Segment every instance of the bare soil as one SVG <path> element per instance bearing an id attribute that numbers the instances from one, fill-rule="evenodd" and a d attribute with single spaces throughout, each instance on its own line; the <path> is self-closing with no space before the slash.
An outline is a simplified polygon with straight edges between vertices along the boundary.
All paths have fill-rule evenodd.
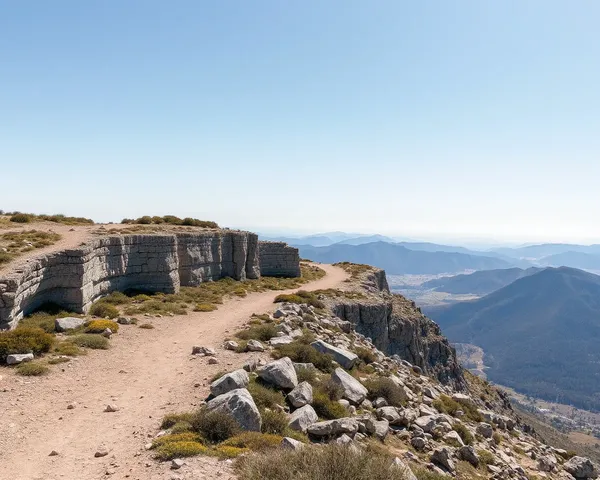
<path id="1" fill-rule="evenodd" d="M 223 340 L 241 327 L 253 313 L 272 311 L 277 307 L 273 304 L 274 296 L 291 291 L 254 293 L 242 299 L 230 299 L 215 312 L 149 319 L 156 327 L 151 330 L 141 329 L 134 325 L 123 326 L 111 340 L 111 349 L 107 351 L 92 351 L 67 363 L 53 366 L 50 375 L 35 378 L 19 377 L 9 368 L 0 368 L 0 479 L 23 480 L 88 480 L 105 478 L 141 480 L 176 479 L 235 479 L 229 462 L 203 457 L 188 459 L 184 468 L 170 471 L 170 462 L 158 463 L 144 447 L 158 432 L 162 417 L 168 413 L 192 410 L 208 395 L 209 378 L 220 370 L 239 368 L 252 354 L 238 354 L 222 349 Z M 304 285 L 303 290 L 338 288 L 348 276 L 341 268 L 328 265 L 320 265 L 328 274 L 321 279 Z M 67 227 L 68 234 L 60 245 L 55 245 L 49 250 L 77 245 L 89 237 L 97 227 Z M 217 348 L 218 365 L 208 365 L 207 358 L 191 356 L 194 344 Z M 110 451 L 106 457 L 95 458 L 94 454 L 102 445 Z M 106 404 L 114 404 L 120 408 L 117 412 L 104 413 Z M 64 226 L 54 225 L 53 230 L 60 233 Z M 75 409 L 66 409 L 70 403 L 75 403 Z M 49 456 L 54 449 L 57 456 Z"/>

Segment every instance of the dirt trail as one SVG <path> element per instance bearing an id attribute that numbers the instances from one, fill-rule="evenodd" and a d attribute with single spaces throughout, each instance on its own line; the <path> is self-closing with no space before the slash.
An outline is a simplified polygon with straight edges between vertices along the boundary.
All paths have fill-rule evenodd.
<path id="1" fill-rule="evenodd" d="M 69 363 L 53 366 L 51 375 L 38 378 L 17 377 L 9 368 L 0 370 L 0 480 L 117 479 L 231 479 L 230 465 L 213 459 L 201 458 L 191 459 L 181 470 L 170 471 L 168 462 L 160 464 L 154 461 L 144 447 L 156 433 L 162 417 L 165 413 L 189 410 L 208 394 L 208 379 L 219 370 L 238 368 L 251 354 L 237 354 L 221 349 L 223 339 L 244 324 L 252 313 L 261 313 L 274 310 L 273 299 L 279 292 L 252 293 L 245 298 L 229 300 L 215 312 L 150 319 L 156 329 L 148 330 L 132 326 L 121 326 L 119 334 L 112 337 L 110 351 L 94 351 Z M 308 290 L 337 287 L 348 276 L 341 268 L 328 265 L 319 265 L 327 272 L 326 276 L 302 287 Z M 212 346 L 217 349 L 218 365 L 208 365 L 206 358 L 191 357 L 192 345 Z M 110 450 L 109 456 L 95 459 L 94 454 L 102 444 Z M 119 406 L 118 412 L 104 413 L 104 409 L 108 403 Z M 77 403 L 75 409 L 66 409 L 71 402 Z M 52 450 L 57 450 L 59 456 L 48 456 Z"/>

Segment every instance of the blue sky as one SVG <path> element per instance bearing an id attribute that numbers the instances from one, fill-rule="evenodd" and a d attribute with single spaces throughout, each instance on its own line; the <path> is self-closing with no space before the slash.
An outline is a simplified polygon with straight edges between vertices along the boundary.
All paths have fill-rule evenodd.
<path id="1" fill-rule="evenodd" d="M 263 230 L 375 232 L 425 238 L 482 237 L 506 240 L 600 241 L 600 43 L 597 30 L 600 6 L 595 0 L 418 1 L 199 1 L 67 0 L 23 2 L 0 0 L 0 209 L 83 215 L 106 221 L 147 214 L 172 214 L 212 219 L 223 225 Z"/>

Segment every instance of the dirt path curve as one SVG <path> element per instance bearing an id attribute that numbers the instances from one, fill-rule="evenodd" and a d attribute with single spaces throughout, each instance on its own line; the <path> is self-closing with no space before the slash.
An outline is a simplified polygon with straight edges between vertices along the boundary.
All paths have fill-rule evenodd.
<path id="1" fill-rule="evenodd" d="M 155 435 L 164 413 L 189 410 L 208 394 L 208 379 L 219 370 L 237 368 L 245 362 L 250 354 L 236 354 L 222 349 L 221 344 L 224 338 L 245 323 L 253 313 L 261 313 L 274 310 L 273 299 L 279 292 L 252 293 L 245 298 L 229 300 L 215 312 L 151 319 L 155 327 L 152 331 L 132 326 L 122 326 L 118 335 L 113 336 L 110 351 L 93 351 L 68 363 L 54 366 L 50 376 L 36 378 L 18 377 L 10 370 L 0 368 L 0 480 L 80 480 L 108 478 L 149 480 L 158 479 L 231 479 L 229 466 L 213 459 L 194 459 L 176 473 L 169 470 L 169 463 L 156 463 L 144 447 Z M 308 290 L 337 287 L 348 276 L 341 268 L 328 265 L 319 265 L 327 272 L 326 276 L 303 287 Z M 219 365 L 208 365 L 206 358 L 191 357 L 192 345 L 212 346 L 217 349 Z M 95 459 L 94 454 L 102 444 L 111 452 L 105 457 Z M 112 414 L 103 412 L 106 404 L 116 404 L 120 409 Z M 74 409 L 66 409 L 71 402 L 77 403 Z M 58 451 L 59 456 L 48 456 L 52 450 Z"/>

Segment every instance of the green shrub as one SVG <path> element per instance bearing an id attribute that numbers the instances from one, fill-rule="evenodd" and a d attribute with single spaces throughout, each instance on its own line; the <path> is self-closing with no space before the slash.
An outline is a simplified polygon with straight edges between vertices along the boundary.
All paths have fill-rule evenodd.
<path id="1" fill-rule="evenodd" d="M 61 342 L 54 347 L 54 353 L 61 355 L 74 356 L 86 355 L 86 352 L 73 343 L 69 341 L 65 341 Z"/>
<path id="2" fill-rule="evenodd" d="M 131 299 L 125 293 L 116 291 L 101 299 L 101 303 L 107 303 L 113 305 L 119 305 L 128 303 Z"/>
<path id="3" fill-rule="evenodd" d="M 472 445 L 474 441 L 474 438 L 472 434 L 469 430 L 464 424 L 460 423 L 456 423 L 453 427 L 454 431 L 456 431 L 460 436 L 463 441 L 466 445 Z"/>
<path id="4" fill-rule="evenodd" d="M 325 304 L 319 299 L 315 293 L 309 292 L 302 290 L 300 290 L 293 294 L 283 294 L 279 295 L 275 298 L 274 303 L 282 303 L 284 302 L 300 304 L 307 304 L 312 306 L 316 308 L 325 308 Z"/>
<path id="5" fill-rule="evenodd" d="M 218 411 L 210 411 L 203 408 L 196 412 L 190 422 L 194 431 L 198 432 L 204 438 L 210 442 L 215 443 L 219 443 L 228 439 L 236 435 L 240 432 L 240 427 L 237 421 L 230 415 L 224 412 Z"/>
<path id="6" fill-rule="evenodd" d="M 283 394 L 274 388 L 255 379 L 252 379 L 248 386 L 248 390 L 252 397 L 255 403 L 259 409 L 271 409 L 276 408 L 276 405 L 285 405 L 285 400 Z"/>
<path id="7" fill-rule="evenodd" d="M 312 363 L 315 367 L 324 372 L 329 373 L 333 372 L 334 368 L 332 355 L 321 353 L 311 346 L 304 343 L 301 341 L 295 341 L 287 345 L 278 346 L 272 355 L 277 358 L 289 357 L 293 362 L 300 363 Z"/>
<path id="8" fill-rule="evenodd" d="M 181 441 L 179 442 L 170 442 L 161 446 L 156 449 L 155 458 L 159 460 L 169 460 L 177 458 L 182 458 L 189 457 L 209 452 L 208 448 L 201 443 L 193 441 Z"/>
<path id="9" fill-rule="evenodd" d="M 300 472 L 302 480 L 406 480 L 406 474 L 402 469 L 392 467 L 392 456 L 384 453 L 358 449 L 353 449 L 334 444 L 329 444 L 322 446 L 307 446 L 299 450 L 291 450 L 279 449 L 245 457 L 243 461 L 238 464 L 238 474 L 244 480 L 298 480 Z"/>
<path id="10" fill-rule="evenodd" d="M 95 334 L 103 333 L 108 327 L 113 333 L 117 333 L 119 329 L 118 323 L 110 320 L 93 320 L 86 324 L 85 329 L 84 328 L 85 333 L 97 333 Z"/>
<path id="11" fill-rule="evenodd" d="M 80 347 L 88 348 L 93 349 L 103 349 L 105 350 L 109 348 L 109 343 L 108 339 L 102 336 L 94 334 L 85 334 L 81 334 L 75 335 L 69 338 L 70 342 Z"/>
<path id="12" fill-rule="evenodd" d="M 348 416 L 347 410 L 339 403 L 330 399 L 328 395 L 322 392 L 317 392 L 313 394 L 313 401 L 312 405 L 315 411 L 320 418 L 327 420 L 341 418 Z"/>
<path id="13" fill-rule="evenodd" d="M 282 436 L 277 435 L 246 431 L 223 442 L 221 445 L 239 448 L 246 448 L 255 451 L 262 451 L 279 447 L 283 438 Z"/>
<path id="14" fill-rule="evenodd" d="M 481 415 L 475 406 L 471 406 L 467 404 L 461 404 L 446 395 L 443 394 L 433 401 L 433 405 L 438 411 L 454 416 L 458 410 L 463 411 L 465 418 L 475 422 L 479 422 L 483 420 Z"/>
<path id="15" fill-rule="evenodd" d="M 19 354 L 32 353 L 35 355 L 48 352 L 51 348 L 55 338 L 40 328 L 23 327 L 10 331 L 0 332 L 0 362 L 6 361 L 7 355 L 14 354 Z"/>
<path id="16" fill-rule="evenodd" d="M 421 467 L 413 469 L 413 474 L 416 476 L 417 480 L 448 480 L 448 476 L 444 474 L 437 473 L 431 470 Z"/>
<path id="17" fill-rule="evenodd" d="M 492 437 L 496 445 L 500 445 L 502 443 L 503 439 L 502 435 L 498 432 L 494 432 Z"/>
<path id="18" fill-rule="evenodd" d="M 262 433 L 269 434 L 275 434 L 280 435 L 284 433 L 288 427 L 288 418 L 282 411 L 278 410 L 264 410 L 261 412 L 262 420 L 262 424 L 261 429 Z"/>
<path id="19" fill-rule="evenodd" d="M 62 357 L 55 357 L 49 360 L 48 359 L 48 364 L 51 365 L 59 364 L 64 363 L 70 362 L 71 360 L 70 358 Z"/>
<path id="20" fill-rule="evenodd" d="M 198 303 L 194 309 L 195 312 L 209 312 L 217 310 L 217 306 L 213 304 L 209 303 L 200 303 L 199 305 Z"/>
<path id="21" fill-rule="evenodd" d="M 249 452 L 249 449 L 229 446 L 225 446 L 221 444 L 213 448 L 209 453 L 210 455 L 215 456 L 221 459 L 232 459 Z"/>
<path id="22" fill-rule="evenodd" d="M 254 325 L 247 329 L 240 331 L 235 334 L 236 337 L 243 340 L 248 340 L 253 339 L 261 341 L 267 341 L 276 336 L 278 332 L 276 326 L 272 324 L 262 324 L 260 325 Z"/>
<path id="23" fill-rule="evenodd" d="M 20 363 L 16 368 L 18 374 L 25 376 L 39 376 L 44 375 L 49 372 L 49 368 L 42 364 L 36 362 L 30 361 L 31 362 Z"/>
<path id="24" fill-rule="evenodd" d="M 192 432 L 183 432 L 185 433 L 170 434 L 164 435 L 153 440 L 151 448 L 155 449 L 169 443 L 180 442 L 195 442 L 202 443 L 202 438 L 199 434 Z"/>
<path id="25" fill-rule="evenodd" d="M 307 382 L 311 384 L 311 385 L 316 382 L 317 378 L 317 374 L 315 370 L 314 369 L 302 368 L 304 369 L 299 369 L 297 372 L 297 378 L 299 383 L 303 382 Z"/>
<path id="26" fill-rule="evenodd" d="M 140 324 L 138 328 L 145 329 L 153 329 L 155 328 L 153 324 L 149 323 L 142 323 L 144 324 Z"/>
<path id="27" fill-rule="evenodd" d="M 354 353 L 366 364 L 377 362 L 378 359 L 376 354 L 370 349 L 363 347 L 359 347 L 354 350 Z"/>
<path id="28" fill-rule="evenodd" d="M 90 315 L 96 316 L 101 318 L 105 318 L 107 317 L 111 319 L 117 318 L 119 315 L 119 310 L 113 305 L 109 303 L 105 302 L 101 300 L 93 304 L 89 311 Z"/>
<path id="29" fill-rule="evenodd" d="M 40 328 L 47 333 L 55 333 L 55 316 L 48 314 L 44 312 L 38 312 L 22 319 L 18 324 L 17 328 Z"/>
<path id="30" fill-rule="evenodd" d="M 168 414 L 164 416 L 161 425 L 161 429 L 167 429 L 172 427 L 176 424 L 180 422 L 184 422 L 191 423 L 194 417 L 194 413 L 182 413 L 180 414 Z"/>
<path id="31" fill-rule="evenodd" d="M 485 465 L 483 466 L 490 465 L 494 465 L 495 463 L 495 459 L 494 455 L 490 452 L 486 450 L 480 449 L 482 450 L 477 450 L 477 454 L 479 458 L 481 464 Z"/>
<path id="32" fill-rule="evenodd" d="M 31 215 L 20 213 L 16 213 L 10 217 L 10 221 L 12 222 L 19 223 L 29 223 L 33 220 L 32 219 Z"/>
<path id="33" fill-rule="evenodd" d="M 403 389 L 388 377 L 377 377 L 375 378 L 364 382 L 364 386 L 369 390 L 369 398 L 373 400 L 382 397 L 386 399 L 388 405 L 396 407 L 406 406 L 407 400 L 406 394 Z"/>
<path id="34" fill-rule="evenodd" d="M 331 379 L 331 376 L 322 381 L 316 386 L 316 390 L 327 395 L 331 401 L 336 401 L 342 398 L 344 391 L 342 387 Z"/>
<path id="35" fill-rule="evenodd" d="M 171 433 L 173 434 L 184 433 L 189 432 L 193 430 L 191 423 L 183 421 L 182 421 L 175 423 L 171 429 Z"/>

